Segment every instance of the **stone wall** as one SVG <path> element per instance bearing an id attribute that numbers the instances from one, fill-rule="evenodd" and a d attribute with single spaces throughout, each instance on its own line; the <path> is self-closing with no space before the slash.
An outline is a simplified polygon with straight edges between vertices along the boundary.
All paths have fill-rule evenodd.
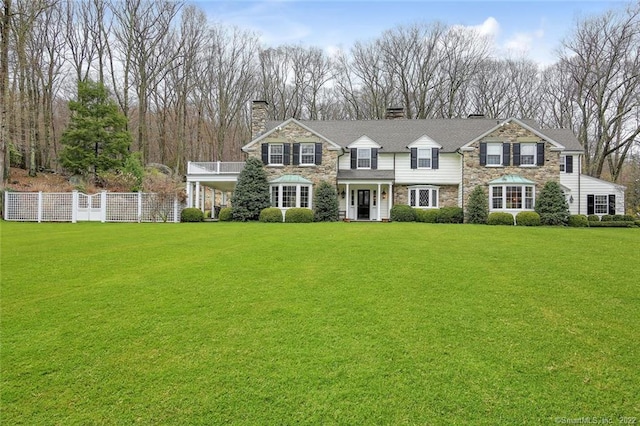
<path id="1" fill-rule="evenodd" d="M 439 187 L 439 194 L 438 207 L 458 207 L 458 185 L 433 185 Z M 415 185 L 394 185 L 393 190 L 394 193 L 393 204 L 403 204 L 407 205 L 409 202 L 408 198 L 409 190 L 408 191 L 409 186 L 417 186 Z"/>
<path id="2" fill-rule="evenodd" d="M 262 142 L 267 143 L 272 140 L 275 143 L 284 143 L 309 142 L 314 141 L 323 143 L 322 164 L 318 165 L 304 166 L 296 166 L 292 165 L 282 166 L 264 166 L 269 181 L 284 175 L 297 175 L 309 180 L 316 184 L 324 180 L 333 185 L 337 184 L 337 171 L 338 157 L 341 151 L 337 150 L 329 150 L 334 147 L 314 134 L 294 123 L 290 123 L 286 126 L 273 132 Z M 255 157 L 261 160 L 261 147 L 259 143 L 255 149 L 248 153 L 248 157 Z"/>
<path id="3" fill-rule="evenodd" d="M 534 138 L 538 136 L 516 123 L 508 123 L 470 146 L 476 149 L 463 153 L 463 164 L 464 170 L 463 187 L 464 205 L 466 206 L 471 191 L 478 185 L 486 186 L 488 182 L 499 177 L 510 174 L 518 175 L 536 182 L 536 198 L 546 182 L 551 180 L 559 182 L 560 178 L 559 165 L 560 152 L 550 150 L 554 146 L 543 139 L 539 142 L 545 142 L 545 162 L 543 166 L 499 166 L 489 167 L 481 166 L 479 157 L 480 151 L 480 142 L 489 139 L 501 139 L 505 142 L 517 143 L 519 137 Z M 513 155 L 513 146 L 510 153 Z"/>

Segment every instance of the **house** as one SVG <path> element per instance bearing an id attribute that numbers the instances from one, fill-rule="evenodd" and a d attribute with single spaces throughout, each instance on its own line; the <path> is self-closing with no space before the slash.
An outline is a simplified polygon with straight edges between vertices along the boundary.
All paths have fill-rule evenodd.
<path id="1" fill-rule="evenodd" d="M 571 214 L 624 214 L 624 187 L 581 174 L 583 151 L 572 131 L 563 129 L 542 129 L 534 121 L 511 118 L 499 120 L 475 116 L 464 119 L 443 119 L 409 120 L 403 118 L 402 109 L 390 108 L 385 120 L 304 121 L 291 118 L 284 121 L 267 121 L 267 102 L 254 100 L 252 107 L 252 140 L 241 148 L 247 156 L 261 158 L 270 183 L 272 205 L 284 210 L 293 207 L 313 208 L 313 188 L 322 180 L 335 184 L 339 196 L 340 210 L 345 219 L 378 221 L 388 219 L 393 204 L 405 204 L 424 209 L 452 206 L 464 207 L 472 190 L 478 185 L 485 187 L 490 212 L 497 211 L 513 213 L 534 209 L 536 198 L 547 181 L 558 181 L 566 194 Z M 226 194 L 233 189 L 243 163 L 189 163 L 187 178 L 188 204 L 203 208 L 203 193 L 209 187 L 215 196 L 217 189 L 222 193 L 221 204 L 226 204 Z"/>

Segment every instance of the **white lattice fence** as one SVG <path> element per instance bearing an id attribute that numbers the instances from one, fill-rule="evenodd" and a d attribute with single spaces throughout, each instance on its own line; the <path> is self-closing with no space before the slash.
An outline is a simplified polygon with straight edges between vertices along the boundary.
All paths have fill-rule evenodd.
<path id="1" fill-rule="evenodd" d="M 111 193 L 105 192 L 89 196 L 75 191 L 71 193 L 29 193 L 5 192 L 4 219 L 10 221 L 60 221 L 73 222 L 87 220 L 107 222 L 179 222 L 180 212 L 184 206 L 175 199 L 160 198 L 157 194 L 145 193 Z"/>

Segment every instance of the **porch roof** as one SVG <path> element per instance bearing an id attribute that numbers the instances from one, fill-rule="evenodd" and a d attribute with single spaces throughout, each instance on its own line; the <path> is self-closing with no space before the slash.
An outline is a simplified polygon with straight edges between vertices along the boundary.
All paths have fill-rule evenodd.
<path id="1" fill-rule="evenodd" d="M 393 170 L 339 170 L 337 175 L 338 179 L 351 179 L 358 180 L 356 179 L 371 180 L 394 180 L 395 175 Z"/>
<path id="2" fill-rule="evenodd" d="M 508 174 L 488 182 L 489 185 L 510 184 L 521 184 L 534 185 L 534 182 L 523 177 L 519 175 L 512 174 Z"/>

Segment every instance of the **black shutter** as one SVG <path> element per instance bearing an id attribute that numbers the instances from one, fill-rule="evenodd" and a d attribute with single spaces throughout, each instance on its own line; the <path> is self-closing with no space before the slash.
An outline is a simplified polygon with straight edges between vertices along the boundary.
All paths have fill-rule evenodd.
<path id="1" fill-rule="evenodd" d="M 261 143 L 261 149 L 262 161 L 265 165 L 269 163 L 269 148 L 267 143 L 263 143 L 262 145 Z"/>
<path id="2" fill-rule="evenodd" d="M 417 169 L 417 148 L 411 148 L 411 169 Z"/>
<path id="3" fill-rule="evenodd" d="M 283 154 L 284 152 L 283 159 L 283 165 L 288 165 L 290 164 L 291 144 L 287 143 L 283 144 Z"/>
<path id="4" fill-rule="evenodd" d="M 350 163 L 351 161 L 350 168 L 353 169 L 357 169 L 357 150 L 356 148 L 352 148 L 350 151 Z"/>
<path id="5" fill-rule="evenodd" d="M 565 173 L 573 173 L 573 156 L 569 155 L 565 156 Z"/>
<path id="6" fill-rule="evenodd" d="M 503 143 L 503 165 L 505 166 L 509 166 L 510 164 L 510 143 Z"/>
<path id="7" fill-rule="evenodd" d="M 439 149 L 437 148 L 432 148 L 432 159 L 431 161 L 432 169 L 438 169 L 439 167 Z"/>
<path id="8" fill-rule="evenodd" d="M 293 146 L 293 163 L 291 163 L 295 166 L 300 164 L 300 143 L 294 143 Z"/>
<path id="9" fill-rule="evenodd" d="M 537 158 L 536 165 L 541 166 L 543 166 L 545 161 L 544 156 L 544 152 L 545 144 L 543 143 L 537 143 Z"/>
<path id="10" fill-rule="evenodd" d="M 323 144 L 321 143 L 315 143 L 315 164 L 317 165 L 321 165 L 322 163 L 322 154 L 323 154 L 322 150 Z"/>
<path id="11" fill-rule="evenodd" d="M 371 151 L 371 169 L 377 169 L 378 163 L 378 149 L 376 148 L 372 148 Z"/>
<path id="12" fill-rule="evenodd" d="M 592 215 L 595 214 L 595 196 L 592 194 L 588 195 L 587 196 L 587 213 L 588 215 Z"/>
<path id="13" fill-rule="evenodd" d="M 480 144 L 480 151 L 479 158 L 481 167 L 482 166 L 486 165 L 487 149 L 486 143 L 482 142 Z"/>
<path id="14" fill-rule="evenodd" d="M 513 165 L 515 166 L 519 166 L 521 162 L 520 151 L 520 143 L 514 143 L 513 146 Z"/>
<path id="15" fill-rule="evenodd" d="M 608 214 L 611 215 L 615 215 L 616 213 L 616 206 L 615 195 L 613 194 L 609 194 L 608 199 Z"/>

